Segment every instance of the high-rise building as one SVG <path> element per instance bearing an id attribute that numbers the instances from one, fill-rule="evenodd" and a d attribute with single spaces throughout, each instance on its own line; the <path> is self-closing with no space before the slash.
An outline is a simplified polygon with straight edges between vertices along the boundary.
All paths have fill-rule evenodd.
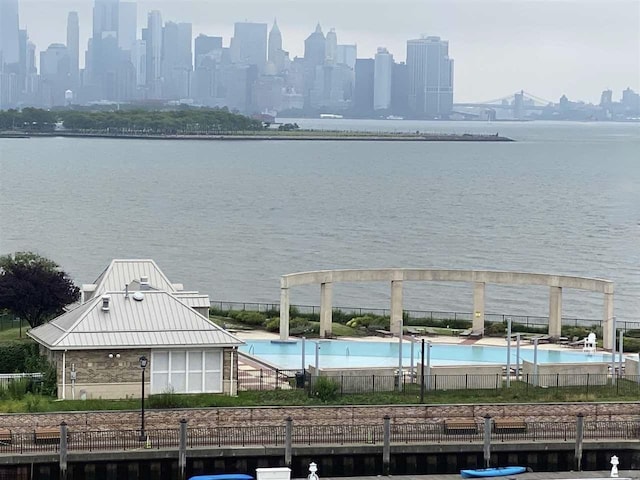
<path id="1" fill-rule="evenodd" d="M 16 64 L 19 62 L 19 17 L 18 0 L 0 0 L 0 72 L 5 65 Z"/>
<path id="2" fill-rule="evenodd" d="M 134 2 L 122 2 L 119 4 L 118 15 L 118 47 L 123 50 L 130 51 L 137 39 L 137 4 Z"/>
<path id="3" fill-rule="evenodd" d="M 276 21 L 274 18 L 274 23 L 268 37 L 268 63 L 274 66 L 276 74 L 282 73 L 284 71 L 288 56 L 288 52 L 285 52 L 282 47 L 282 36 Z"/>
<path id="4" fill-rule="evenodd" d="M 338 44 L 336 48 L 336 63 L 346 65 L 354 70 L 357 56 L 357 45 L 342 45 Z"/>
<path id="5" fill-rule="evenodd" d="M 238 22 L 234 24 L 234 35 L 231 42 L 231 50 L 232 60 L 234 63 L 257 66 L 260 72 L 264 70 L 267 56 L 267 23 L 262 23 Z"/>
<path id="6" fill-rule="evenodd" d="M 134 67 L 136 78 L 136 87 L 139 88 L 146 86 L 146 42 L 143 40 L 136 40 L 131 50 L 131 56 L 130 54 L 131 62 Z"/>
<path id="7" fill-rule="evenodd" d="M 356 116 L 365 117 L 373 114 L 374 81 L 375 63 L 375 59 L 357 59 L 355 63 L 355 86 L 353 110 Z"/>
<path id="8" fill-rule="evenodd" d="M 222 37 L 214 36 L 208 36 L 201 33 L 195 40 L 194 44 L 195 70 L 200 67 L 207 57 L 213 57 L 218 62 L 220 62 L 222 53 Z"/>
<path id="9" fill-rule="evenodd" d="M 453 60 L 448 57 L 448 42 L 436 37 L 430 36 L 407 41 L 407 64 L 409 80 L 409 88 L 408 105 L 412 115 L 419 118 L 430 118 L 447 116 L 451 113 L 453 104 Z"/>
<path id="10" fill-rule="evenodd" d="M 107 36 L 113 36 L 117 37 L 119 18 L 119 0 L 95 0 L 93 11 L 93 38 L 94 40 L 103 38 Z"/>
<path id="11" fill-rule="evenodd" d="M 68 13 L 67 24 L 67 38 L 66 42 L 67 52 L 69 59 L 70 86 L 74 91 L 79 84 L 79 22 L 78 13 L 74 11 Z"/>
<path id="12" fill-rule="evenodd" d="M 161 97 L 162 65 L 162 44 L 163 34 L 161 13 L 156 10 L 149 12 L 147 20 L 147 28 L 143 30 L 141 39 L 145 41 L 146 49 L 146 81 L 149 98 L 157 99 Z"/>
<path id="13" fill-rule="evenodd" d="M 393 69 L 391 85 L 391 110 L 393 115 L 399 116 L 403 117 L 407 115 L 408 109 L 408 71 L 406 63 L 402 62 L 393 64 Z"/>
<path id="14" fill-rule="evenodd" d="M 392 56 L 386 48 L 378 48 L 375 56 L 374 65 L 374 93 L 373 106 L 374 110 L 388 110 L 391 106 L 392 77 L 394 61 Z"/>
<path id="15" fill-rule="evenodd" d="M 182 23 L 166 22 L 163 31 L 163 39 L 162 43 L 163 47 L 162 65 L 163 77 L 163 98 L 174 99 L 188 98 L 190 95 L 190 89 L 192 66 L 192 25 L 189 23 Z"/>
<path id="16" fill-rule="evenodd" d="M 40 53 L 40 69 L 42 102 L 44 106 L 48 107 L 65 105 L 65 91 L 70 87 L 70 60 L 66 46 L 62 44 L 51 44 L 46 51 Z"/>
<path id="17" fill-rule="evenodd" d="M 337 63 L 337 35 L 334 28 L 331 28 L 329 32 L 327 33 L 325 43 L 326 41 L 325 52 L 325 61 L 330 64 L 334 64 Z"/>
<path id="18" fill-rule="evenodd" d="M 319 23 L 318 23 L 314 32 L 305 39 L 304 46 L 304 59 L 306 64 L 313 67 L 324 64 L 326 49 L 326 40 Z"/>

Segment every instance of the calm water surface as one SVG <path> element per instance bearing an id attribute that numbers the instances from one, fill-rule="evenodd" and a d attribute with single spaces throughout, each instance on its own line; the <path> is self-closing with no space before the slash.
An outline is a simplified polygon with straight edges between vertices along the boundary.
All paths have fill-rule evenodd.
<path id="1" fill-rule="evenodd" d="M 513 143 L 226 142 L 62 139 L 0 139 L 0 253 L 32 249 L 57 261 L 80 283 L 91 283 L 113 258 L 154 258 L 170 279 L 225 301 L 277 301 L 280 275 L 297 271 L 331 268 L 420 267 L 521 270 L 602 277 L 616 281 L 615 312 L 621 320 L 640 320 L 640 124 L 408 122 L 398 121 L 296 120 L 299 124 L 318 128 L 499 133 L 519 140 Z M 470 285 L 410 283 L 405 285 L 405 308 L 472 311 L 472 291 Z M 487 286 L 487 312 L 544 315 L 549 311 L 546 287 L 511 287 Z M 334 305 L 388 307 L 389 289 L 385 283 L 334 286 Z M 597 318 L 602 314 L 602 296 L 567 290 L 563 299 L 564 315 Z M 319 287 L 301 287 L 292 291 L 292 304 L 319 304 Z"/>

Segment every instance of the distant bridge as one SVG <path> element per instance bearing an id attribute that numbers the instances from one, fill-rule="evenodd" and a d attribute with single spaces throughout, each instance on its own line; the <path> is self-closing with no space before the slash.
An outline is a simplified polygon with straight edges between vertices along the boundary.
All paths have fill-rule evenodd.
<path id="1" fill-rule="evenodd" d="M 513 112 L 513 117 L 519 119 L 523 118 L 526 111 L 537 111 L 543 110 L 555 102 L 541 98 L 523 90 L 501 98 L 482 102 L 453 103 L 453 108 L 477 108 L 491 110 L 509 110 Z"/>

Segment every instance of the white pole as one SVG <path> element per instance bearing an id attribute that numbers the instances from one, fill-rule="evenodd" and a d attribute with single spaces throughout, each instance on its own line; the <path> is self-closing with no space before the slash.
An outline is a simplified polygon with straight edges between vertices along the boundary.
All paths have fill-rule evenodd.
<path id="1" fill-rule="evenodd" d="M 62 360 L 62 400 L 66 399 L 66 350 L 63 351 Z"/>
<path id="2" fill-rule="evenodd" d="M 511 317 L 507 317 L 507 354 L 506 377 L 506 385 L 508 389 L 510 387 L 511 373 L 511 357 L 510 359 L 511 351 Z"/>
<path id="3" fill-rule="evenodd" d="M 538 337 L 534 338 L 534 364 L 533 368 L 534 380 L 534 386 L 538 386 L 539 382 L 538 381 Z"/>
<path id="4" fill-rule="evenodd" d="M 301 362 L 302 372 L 304 372 L 306 367 L 305 356 L 305 343 L 306 339 L 303 335 L 301 343 L 302 352 L 301 355 Z"/>
<path id="5" fill-rule="evenodd" d="M 320 346 L 319 342 L 316 342 L 315 345 L 315 375 L 318 376 L 319 376 L 319 356 Z"/>
<path id="6" fill-rule="evenodd" d="M 616 324 L 616 318 L 614 315 L 612 318 L 612 347 L 611 368 L 612 384 L 616 383 L 615 382 L 616 355 L 616 336 L 617 331 Z"/>
<path id="7" fill-rule="evenodd" d="M 520 380 L 520 354 L 521 338 L 521 334 L 517 332 L 516 337 L 516 380 Z"/>
<path id="8" fill-rule="evenodd" d="M 427 340 L 426 345 L 426 351 L 427 357 L 426 362 L 427 384 L 427 390 L 430 390 L 431 370 L 431 342 Z"/>
<path id="9" fill-rule="evenodd" d="M 621 378 L 622 375 L 623 359 L 623 351 L 624 353 L 623 346 L 623 331 L 622 328 L 619 334 L 619 363 L 618 374 Z"/>
<path id="10" fill-rule="evenodd" d="M 402 353 L 402 349 L 403 345 L 402 342 L 402 333 L 401 331 L 398 337 L 399 341 L 398 347 L 399 346 L 398 368 L 398 391 L 402 390 L 403 365 L 402 358 L 403 351 Z"/>
<path id="11" fill-rule="evenodd" d="M 411 341 L 411 345 L 410 352 L 411 357 L 410 362 L 410 367 L 411 383 L 413 383 L 414 379 L 414 344 L 415 338 L 413 335 L 410 337 Z"/>

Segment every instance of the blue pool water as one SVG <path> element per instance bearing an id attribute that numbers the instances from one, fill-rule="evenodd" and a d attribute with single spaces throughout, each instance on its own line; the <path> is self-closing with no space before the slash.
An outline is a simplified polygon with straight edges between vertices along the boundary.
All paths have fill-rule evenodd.
<path id="1" fill-rule="evenodd" d="M 319 356 L 319 367 L 324 368 L 387 367 L 398 366 L 399 357 L 398 342 L 377 342 L 334 340 L 305 340 L 305 367 L 315 364 L 315 353 L 316 343 L 320 345 Z M 506 364 L 506 347 L 466 345 L 432 344 L 431 351 L 431 365 Z M 267 340 L 253 340 L 240 347 L 241 352 L 250 354 L 270 364 L 283 369 L 302 369 L 302 340 L 284 343 Z M 609 362 L 612 357 L 608 354 L 597 353 L 589 355 L 580 351 L 562 350 L 548 350 L 538 349 L 538 363 L 549 363 Z M 519 358 L 533 362 L 534 348 L 529 345 L 521 345 Z M 403 365 L 408 367 L 411 363 L 411 349 L 410 342 L 403 342 Z M 414 346 L 414 363 L 418 363 L 421 357 L 421 344 L 417 342 Z M 516 347 L 512 344 L 511 353 L 511 362 L 515 364 L 516 358 Z"/>

